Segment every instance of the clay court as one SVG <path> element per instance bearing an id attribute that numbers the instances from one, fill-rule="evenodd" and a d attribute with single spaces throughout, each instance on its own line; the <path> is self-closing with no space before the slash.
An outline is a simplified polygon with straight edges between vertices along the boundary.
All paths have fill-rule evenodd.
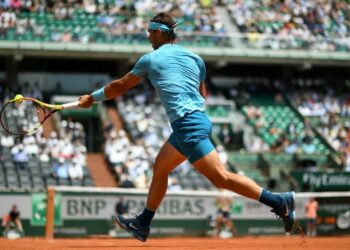
<path id="1" fill-rule="evenodd" d="M 294 249 L 304 249 L 317 250 L 334 249 L 338 250 L 345 249 L 349 249 L 350 243 L 350 237 L 331 237 L 303 238 L 296 236 L 290 237 L 244 237 L 228 239 L 198 238 L 159 238 L 149 239 L 146 243 L 142 243 L 134 239 L 113 239 L 107 238 L 91 239 L 60 239 L 48 240 L 41 238 L 27 238 L 16 240 L 12 240 L 0 239 L 0 249 L 77 249 L 127 249 L 125 250 L 142 249 L 181 250 L 183 249 L 190 250 L 213 250 L 218 249 L 222 250 L 231 249 L 233 250 L 246 249 L 270 250 L 277 249 L 289 250 Z"/>

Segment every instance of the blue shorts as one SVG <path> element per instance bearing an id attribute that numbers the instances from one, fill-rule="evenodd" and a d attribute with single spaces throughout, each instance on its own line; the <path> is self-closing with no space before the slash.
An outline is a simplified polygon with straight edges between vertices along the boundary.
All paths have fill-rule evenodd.
<path id="1" fill-rule="evenodd" d="M 315 218 L 307 218 L 307 220 L 308 224 L 315 225 L 317 225 L 317 219 Z"/>
<path id="2" fill-rule="evenodd" d="M 210 136 L 212 128 L 212 124 L 208 118 L 203 112 L 199 111 L 195 111 L 191 113 L 188 113 L 183 117 L 172 122 L 171 125 L 173 132 L 169 137 L 168 142 L 174 146 L 177 150 L 188 158 L 188 160 L 192 163 L 206 155 L 212 151 L 214 147 L 210 140 Z"/>

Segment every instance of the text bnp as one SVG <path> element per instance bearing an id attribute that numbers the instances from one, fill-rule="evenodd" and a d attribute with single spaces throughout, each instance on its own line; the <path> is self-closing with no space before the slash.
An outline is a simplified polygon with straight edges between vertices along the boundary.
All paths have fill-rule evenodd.
<path id="1" fill-rule="evenodd" d="M 70 215 L 96 215 L 100 214 L 101 211 L 106 208 L 106 201 L 97 199 L 85 200 L 68 200 L 67 203 L 67 214 Z"/>

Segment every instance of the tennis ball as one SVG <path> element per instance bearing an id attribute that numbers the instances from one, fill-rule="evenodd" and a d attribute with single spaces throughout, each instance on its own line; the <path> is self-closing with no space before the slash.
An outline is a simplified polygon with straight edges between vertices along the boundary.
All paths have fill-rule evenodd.
<path id="1" fill-rule="evenodd" d="M 22 102 L 23 96 L 24 95 L 18 94 L 17 94 L 14 99 L 17 104 L 20 104 Z"/>

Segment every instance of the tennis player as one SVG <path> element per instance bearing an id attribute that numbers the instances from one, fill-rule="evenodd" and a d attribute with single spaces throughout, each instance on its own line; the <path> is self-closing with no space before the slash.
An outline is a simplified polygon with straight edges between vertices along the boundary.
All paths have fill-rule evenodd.
<path id="1" fill-rule="evenodd" d="M 261 202 L 271 207 L 274 213 L 283 220 L 286 233 L 291 231 L 294 223 L 295 215 L 295 205 L 294 192 L 280 193 L 272 193 L 258 185 L 252 180 L 247 177 L 228 172 L 220 161 L 219 156 L 209 138 L 212 126 L 204 111 L 205 85 L 206 69 L 203 60 L 197 55 L 174 43 L 176 36 L 174 29 L 177 25 L 168 13 L 159 13 L 151 19 L 148 29 L 149 34 L 148 38 L 154 50 L 142 56 L 134 66 L 132 70 L 123 77 L 112 81 L 104 87 L 88 95 L 81 96 L 79 106 L 86 108 L 90 107 L 93 103 L 117 97 L 141 82 L 142 78 L 148 78 L 156 90 L 169 118 L 173 132 L 164 144 L 155 160 L 152 180 L 149 190 L 146 206 L 142 213 L 133 218 L 126 218 L 121 215 L 117 216 L 117 223 L 136 238 L 144 242 L 149 235 L 151 222 L 158 207 L 166 194 L 169 173 L 187 158 L 195 168 L 212 182 L 218 188 L 228 189 L 241 195 Z"/>

